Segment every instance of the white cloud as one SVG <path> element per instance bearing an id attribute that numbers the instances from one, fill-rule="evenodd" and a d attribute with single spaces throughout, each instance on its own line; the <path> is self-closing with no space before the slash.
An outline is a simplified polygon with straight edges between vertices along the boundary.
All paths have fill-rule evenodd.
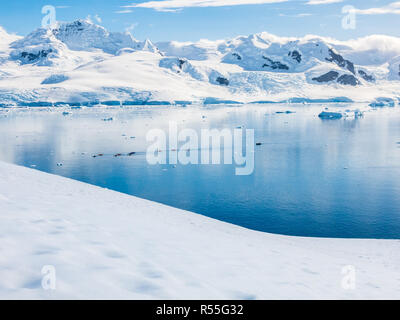
<path id="1" fill-rule="evenodd" d="M 324 4 L 339 3 L 344 1 L 346 0 L 310 0 L 305 4 L 312 5 L 319 5 Z"/>
<path id="2" fill-rule="evenodd" d="M 131 32 L 140 24 L 138 23 L 134 23 L 130 24 L 127 28 L 126 26 L 125 31 L 130 33 Z"/>
<path id="3" fill-rule="evenodd" d="M 365 15 L 372 15 L 391 14 L 400 14 L 400 1 L 396 2 L 394 2 L 382 7 L 371 8 L 367 9 L 354 9 L 355 13 Z"/>
<path id="4" fill-rule="evenodd" d="M 121 14 L 125 14 L 132 13 L 132 10 L 126 9 L 128 10 L 124 10 L 116 11 L 113 13 Z"/>
<path id="5" fill-rule="evenodd" d="M 103 22 L 102 21 L 101 17 L 97 14 L 94 16 L 94 19 L 99 23 Z"/>
<path id="6" fill-rule="evenodd" d="M 154 9 L 160 11 L 175 11 L 175 10 L 187 7 L 220 7 L 225 6 L 248 5 L 263 4 L 278 3 L 287 2 L 291 0 L 163 0 L 161 1 L 150 1 L 142 3 L 129 5 L 124 7 L 128 8 L 132 7 L 145 8 L 149 8 Z"/>
<path id="7" fill-rule="evenodd" d="M 97 23 L 101 23 L 102 21 L 101 17 L 97 14 L 93 17 L 94 19 Z M 86 18 L 86 20 L 92 23 L 93 23 L 93 20 L 91 15 L 89 14 Z"/>
<path id="8" fill-rule="evenodd" d="M 313 15 L 310 13 L 300 13 L 298 14 L 291 15 L 285 14 L 279 14 L 279 16 L 286 17 L 291 17 L 295 18 L 308 17 Z"/>

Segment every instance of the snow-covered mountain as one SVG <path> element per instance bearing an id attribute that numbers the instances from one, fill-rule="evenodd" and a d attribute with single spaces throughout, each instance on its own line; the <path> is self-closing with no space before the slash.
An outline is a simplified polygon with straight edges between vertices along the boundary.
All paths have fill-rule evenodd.
<path id="1" fill-rule="evenodd" d="M 172 103 L 263 102 L 300 101 L 347 101 L 368 102 L 385 99 L 397 102 L 400 96 L 400 38 L 376 35 L 345 42 L 314 36 L 307 36 L 303 38 L 281 38 L 266 32 L 227 40 L 212 41 L 204 40 L 194 43 L 165 42 L 154 44 L 150 40 L 138 41 L 129 33 L 109 32 L 104 28 L 86 20 L 79 20 L 71 23 L 60 23 L 49 29 L 37 29 L 25 37 L 10 35 L 0 28 L 0 102 L 2 106 L 15 105 L 103 104 Z"/>

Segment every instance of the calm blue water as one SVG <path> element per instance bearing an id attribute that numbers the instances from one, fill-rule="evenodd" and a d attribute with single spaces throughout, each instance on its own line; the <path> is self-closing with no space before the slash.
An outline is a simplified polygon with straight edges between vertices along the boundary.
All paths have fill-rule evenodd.
<path id="1" fill-rule="evenodd" d="M 321 120 L 317 116 L 324 106 L 251 105 L 253 106 L 183 107 L 92 108 L 71 111 L 71 115 L 63 115 L 64 109 L 43 109 L 0 110 L 0 159 L 152 200 L 257 230 L 283 234 L 305 236 L 374 238 L 400 238 L 400 111 L 396 108 L 369 110 L 362 119 Z M 168 128 L 168 121 L 177 121 L 180 128 L 234 128 L 241 126 L 255 129 L 256 142 L 263 142 L 255 150 L 255 170 L 252 176 L 235 176 L 235 165 L 162 165 L 148 166 L 144 153 L 148 145 L 144 136 L 150 128 Z M 137 152 L 133 157 L 113 157 L 115 153 Z M 293 110 L 294 114 L 277 114 L 276 111 Z M 103 157 L 92 158 L 97 153 L 104 153 Z M 114 121 L 102 121 L 111 117 Z"/>

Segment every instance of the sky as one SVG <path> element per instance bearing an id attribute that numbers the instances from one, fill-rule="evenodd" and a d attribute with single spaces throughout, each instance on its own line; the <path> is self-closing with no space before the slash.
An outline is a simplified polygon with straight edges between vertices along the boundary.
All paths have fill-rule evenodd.
<path id="1" fill-rule="evenodd" d="M 387 0 L 155 0 L 139 0 L 20 0 L 4 1 L 0 1 L 0 25 L 9 32 L 25 35 L 41 26 L 43 17 L 42 8 L 46 5 L 55 6 L 57 21 L 71 21 L 81 18 L 88 18 L 111 31 L 129 31 L 139 40 L 150 39 L 155 42 L 162 41 L 196 41 L 202 39 L 214 40 L 231 38 L 240 35 L 247 35 L 264 31 L 281 36 L 293 36 L 298 37 L 310 34 L 315 34 L 343 40 L 352 39 L 372 34 L 381 34 L 400 36 L 400 1 Z"/>

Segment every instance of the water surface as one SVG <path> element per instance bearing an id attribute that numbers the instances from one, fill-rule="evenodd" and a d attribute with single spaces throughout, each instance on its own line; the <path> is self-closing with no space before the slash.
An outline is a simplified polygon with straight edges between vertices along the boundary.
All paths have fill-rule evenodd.
<path id="1" fill-rule="evenodd" d="M 325 108 L 321 105 L 247 105 L 248 106 L 188 107 L 99 107 L 76 110 L 56 108 L 12 109 L 0 109 L 0 159 L 152 200 L 257 230 L 290 235 L 357 238 L 400 238 L 400 111 L 396 108 L 370 109 L 360 119 L 320 120 L 317 115 Z M 255 129 L 255 140 L 264 144 L 255 148 L 255 170 L 251 176 L 235 176 L 235 165 L 148 165 L 145 152 L 149 144 L 144 137 L 150 128 L 168 129 L 168 121 L 176 121 L 181 128 L 225 128 L 233 129 L 239 126 Z M 118 153 L 124 154 L 136 151 L 134 156 L 113 157 Z M 328 106 L 348 109 L 356 106 Z M 290 114 L 275 113 L 287 110 L 295 112 Z M 101 152 L 105 156 L 92 158 Z"/>

